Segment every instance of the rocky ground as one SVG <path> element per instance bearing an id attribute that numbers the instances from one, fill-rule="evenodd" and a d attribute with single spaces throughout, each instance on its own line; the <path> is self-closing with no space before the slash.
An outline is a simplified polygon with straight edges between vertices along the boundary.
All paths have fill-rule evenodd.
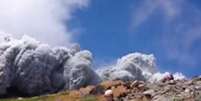
<path id="1" fill-rule="evenodd" d="M 78 90 L 69 91 L 67 92 L 65 91 L 61 93 L 50 95 L 43 96 L 39 97 L 27 98 L 7 99 L 6 100 L 0 99 L 0 101 L 30 101 L 201 101 L 201 77 L 196 77 L 190 80 L 165 80 L 154 83 L 152 83 L 141 81 L 134 81 L 124 82 L 119 80 L 113 81 L 107 81 L 103 82 L 100 84 L 95 86 L 93 85 L 81 88 Z"/>

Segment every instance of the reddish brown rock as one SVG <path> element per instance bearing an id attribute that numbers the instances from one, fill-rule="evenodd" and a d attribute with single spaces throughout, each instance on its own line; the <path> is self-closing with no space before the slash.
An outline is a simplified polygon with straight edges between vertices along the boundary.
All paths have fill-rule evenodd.
<path id="1" fill-rule="evenodd" d="M 78 98 L 81 97 L 81 93 L 79 91 L 73 90 L 75 91 L 71 91 L 69 94 L 70 97 Z"/>
<path id="2" fill-rule="evenodd" d="M 80 90 L 79 91 L 82 96 L 84 96 L 92 94 L 93 90 L 94 92 L 96 88 L 95 86 L 88 86 L 85 88 L 80 88 Z"/>
<path id="3" fill-rule="evenodd" d="M 117 87 L 112 89 L 113 93 L 113 96 L 116 97 L 120 97 L 127 96 L 125 95 L 129 92 L 128 91 L 127 87 L 126 87 L 122 85 L 118 86 Z"/>
<path id="4" fill-rule="evenodd" d="M 149 95 L 142 95 L 142 96 L 129 100 L 130 101 L 151 101 L 151 96 Z"/>
<path id="5" fill-rule="evenodd" d="M 124 85 L 125 83 L 123 81 L 117 80 L 119 81 L 106 81 L 101 83 L 100 86 L 101 86 L 105 89 L 111 89 L 112 87 L 116 87 L 120 85 Z"/>
<path id="6" fill-rule="evenodd" d="M 106 97 L 103 95 L 97 97 L 97 101 L 113 101 L 113 99 L 111 100 Z"/>

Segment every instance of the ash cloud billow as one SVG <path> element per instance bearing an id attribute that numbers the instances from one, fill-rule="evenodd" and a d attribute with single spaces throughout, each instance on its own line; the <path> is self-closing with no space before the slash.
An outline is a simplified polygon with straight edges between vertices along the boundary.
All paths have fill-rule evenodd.
<path id="1" fill-rule="evenodd" d="M 91 84 L 96 84 L 101 81 L 98 76 L 91 68 L 92 60 L 92 55 L 89 51 L 85 50 L 81 51 L 76 47 L 76 49 L 72 48 L 57 47 L 53 48 L 46 44 L 43 44 L 29 37 L 24 37 L 20 40 L 13 39 L 13 38 L 8 36 L 6 37 L 2 37 L 0 47 L 0 95 L 7 94 L 7 89 L 11 87 L 14 88 L 14 87 L 24 94 L 31 95 L 37 95 L 47 93 L 54 92 L 65 89 L 75 89 L 79 87 L 84 86 Z"/>
<path id="2" fill-rule="evenodd" d="M 53 47 L 47 44 L 42 43 L 28 36 L 23 36 L 20 40 L 12 37 L 5 33 L 1 33 L 0 42 L 0 95 L 9 95 L 8 88 L 15 88 L 19 92 L 30 96 L 43 94 L 56 92 L 64 90 L 75 89 L 89 85 L 94 85 L 106 80 L 121 80 L 125 81 L 134 80 L 140 80 L 154 82 L 158 81 L 169 73 L 160 73 L 157 69 L 156 60 L 153 54 L 149 55 L 139 53 L 132 53 L 122 57 L 123 58 L 118 59 L 116 64 L 109 66 L 105 68 L 101 68 L 95 71 L 92 66 L 93 58 L 91 52 L 86 50 L 80 50 L 78 45 L 69 48 L 63 47 Z M 185 79 L 185 76 L 179 73 L 174 74 L 175 79 Z"/>
<path id="3" fill-rule="evenodd" d="M 156 59 L 153 54 L 144 54 L 136 52 L 137 53 L 131 53 L 117 60 L 117 63 L 109 66 L 103 67 L 99 69 L 96 71 L 97 73 L 103 81 L 106 80 L 121 80 L 126 81 L 141 80 L 149 82 L 156 82 L 160 81 L 165 77 L 169 75 L 174 75 L 172 76 L 176 79 L 174 80 L 182 80 L 187 78 L 181 73 L 179 73 L 177 72 L 172 74 L 168 72 L 162 73 L 159 70 L 158 72 L 157 66 Z"/>
<path id="4" fill-rule="evenodd" d="M 103 80 L 118 80 L 118 79 L 126 81 L 131 80 L 149 80 L 147 79 L 155 73 L 156 73 L 156 65 L 155 58 L 152 54 L 148 55 L 140 53 L 132 53 L 127 55 L 122 57 L 123 58 L 118 59 L 116 64 L 103 69 L 98 70 L 98 72 L 97 72 Z"/>

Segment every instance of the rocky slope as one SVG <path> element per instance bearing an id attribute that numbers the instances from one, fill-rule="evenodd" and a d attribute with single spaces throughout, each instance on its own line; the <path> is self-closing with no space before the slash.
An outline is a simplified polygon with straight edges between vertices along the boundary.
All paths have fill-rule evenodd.
<path id="1" fill-rule="evenodd" d="M 101 100 L 101 101 L 105 100 L 106 101 L 201 101 L 201 77 L 197 77 L 190 80 L 165 80 L 153 83 L 141 81 L 132 81 L 128 82 L 118 81 L 108 81 L 104 82 L 97 86 L 89 86 L 85 88 L 81 88 L 78 92 L 79 92 L 80 96 L 84 96 L 92 94 L 92 95 L 103 96 Z M 107 92 L 110 91 L 110 93 Z"/>
<path id="2" fill-rule="evenodd" d="M 124 82 L 119 80 L 115 81 L 107 81 L 103 82 L 98 85 L 92 85 L 81 88 L 77 90 L 67 91 L 62 92 L 64 93 L 59 93 L 57 94 L 38 97 L 30 98 L 21 98 L 2 100 L 3 101 L 201 101 L 201 77 L 196 77 L 190 80 L 162 80 L 158 82 L 153 83 L 135 80 L 135 81 Z"/>

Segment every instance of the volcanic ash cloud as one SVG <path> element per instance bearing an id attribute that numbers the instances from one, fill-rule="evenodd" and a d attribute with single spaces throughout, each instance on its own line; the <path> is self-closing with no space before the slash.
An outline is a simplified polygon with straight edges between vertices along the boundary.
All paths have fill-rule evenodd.
<path id="1" fill-rule="evenodd" d="M 97 84 L 105 80 L 121 80 L 125 81 L 134 80 L 140 80 L 154 82 L 158 81 L 170 73 L 161 73 L 157 71 L 156 60 L 153 54 L 148 55 L 140 53 L 131 53 L 117 60 L 116 64 L 103 68 L 99 68 L 96 72 L 91 68 L 93 59 L 92 57 L 92 53 L 86 50 L 80 50 L 79 46 L 75 45 L 75 46 L 69 48 L 63 47 L 52 47 L 47 44 L 44 44 L 31 38 L 27 36 L 23 37 L 19 40 L 13 38 L 7 34 L 0 33 L 0 91 L 0 95 L 8 94 L 8 88 L 14 88 L 18 90 L 22 93 L 28 95 L 37 95 L 56 92 L 58 91 L 72 89 L 77 89 L 84 86 Z M 186 79 L 181 73 L 177 73 L 172 75 L 177 79 Z"/>
<path id="2" fill-rule="evenodd" d="M 105 67 L 102 69 L 97 70 L 97 72 L 103 80 L 119 80 L 119 79 L 124 81 L 133 80 L 146 80 L 152 75 L 155 73 L 156 73 L 156 67 L 155 58 L 152 54 L 150 55 L 143 54 L 139 53 L 131 53 L 117 60 L 117 63 L 113 65 Z"/>
<path id="3" fill-rule="evenodd" d="M 80 51 L 78 47 L 71 48 L 57 47 L 53 48 L 46 44 L 43 44 L 29 37 L 24 37 L 20 40 L 13 39 L 12 37 L 7 36 L 5 37 L 0 37 L 1 42 L 0 47 L 0 95 L 6 94 L 9 87 L 14 87 L 24 94 L 31 95 L 36 95 L 53 92 L 65 89 L 74 89 L 83 86 L 91 84 L 97 84 L 100 80 L 96 73 L 91 69 L 92 59 L 92 55 L 88 50 Z"/>
<path id="4" fill-rule="evenodd" d="M 126 81 L 141 80 L 151 82 L 157 82 L 161 80 L 165 77 L 169 75 L 174 75 L 172 76 L 176 79 L 175 80 L 187 79 L 186 78 L 182 73 L 177 73 L 171 74 L 171 73 L 168 72 L 162 73 L 158 71 L 156 63 L 156 59 L 153 54 L 144 54 L 136 52 L 137 53 L 131 53 L 122 57 L 123 58 L 118 59 L 116 64 L 115 64 L 101 68 L 96 71 L 99 76 L 100 76 L 102 80 L 121 80 Z"/>

